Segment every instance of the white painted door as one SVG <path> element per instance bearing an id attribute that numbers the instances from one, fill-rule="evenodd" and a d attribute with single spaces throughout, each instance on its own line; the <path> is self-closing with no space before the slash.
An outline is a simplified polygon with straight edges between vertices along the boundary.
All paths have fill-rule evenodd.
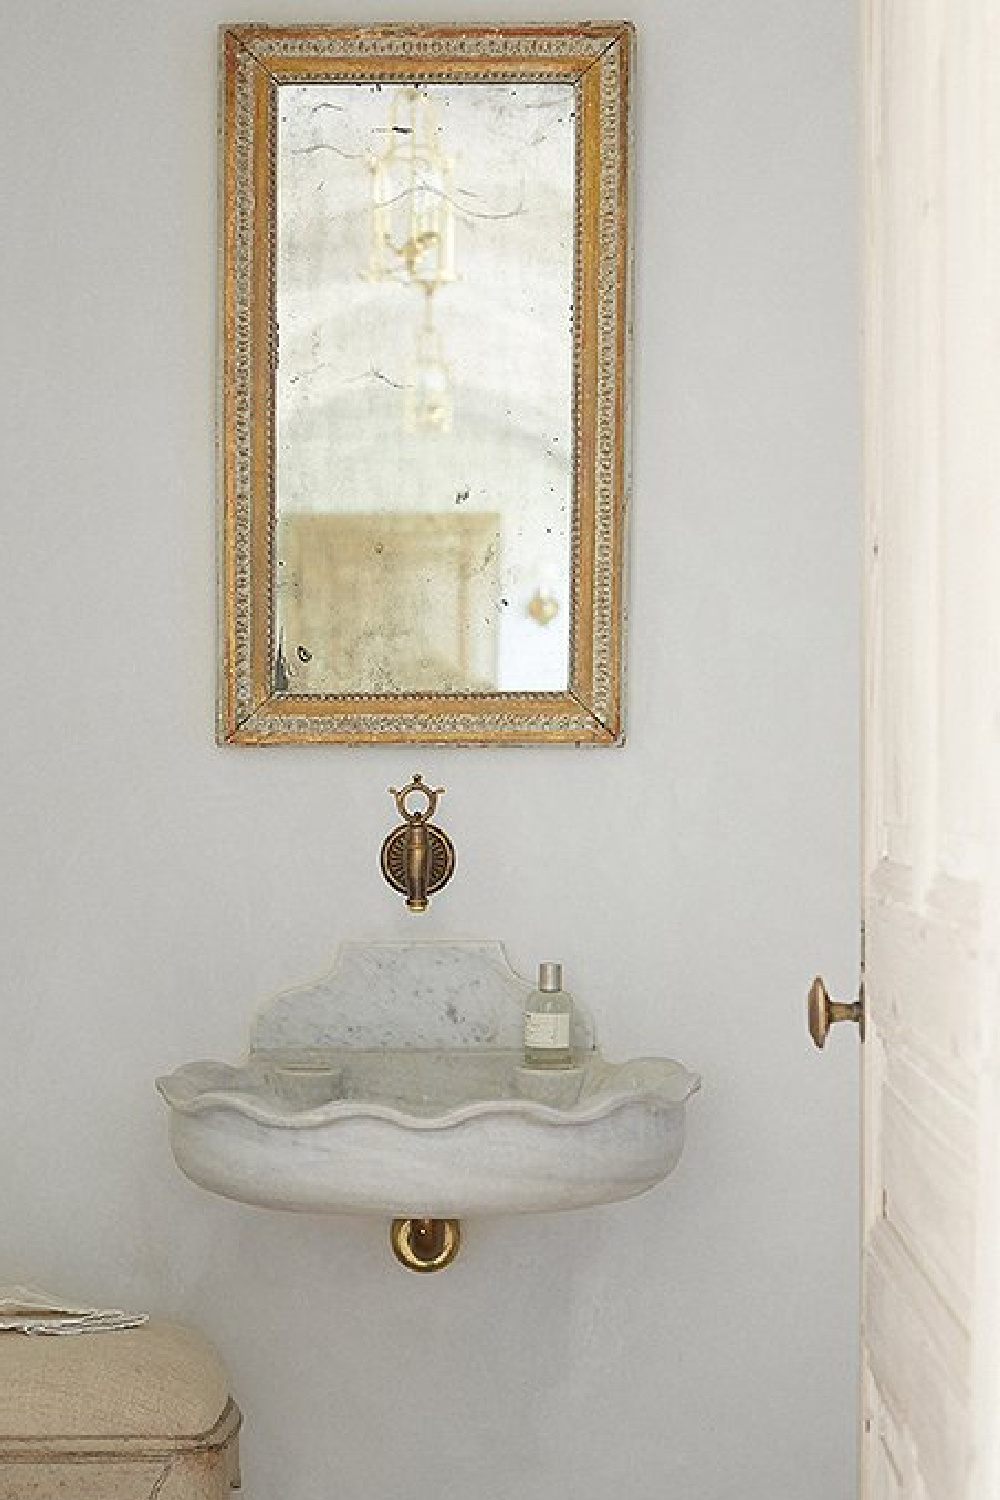
<path id="1" fill-rule="evenodd" d="M 867 1026 L 864 1060 L 863 1384 L 862 1500 L 1000 1500 L 1000 958 L 1000 264 L 1000 0 L 864 0 L 863 146 L 865 163 L 866 679 L 864 894 Z"/>

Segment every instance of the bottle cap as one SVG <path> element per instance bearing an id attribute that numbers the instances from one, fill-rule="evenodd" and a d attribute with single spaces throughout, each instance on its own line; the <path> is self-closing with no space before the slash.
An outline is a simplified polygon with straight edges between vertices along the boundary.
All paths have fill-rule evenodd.
<path id="1" fill-rule="evenodd" d="M 541 992 L 549 993 L 560 992 L 562 987 L 562 964 L 557 962 L 543 962 L 539 965 L 538 988 Z"/>

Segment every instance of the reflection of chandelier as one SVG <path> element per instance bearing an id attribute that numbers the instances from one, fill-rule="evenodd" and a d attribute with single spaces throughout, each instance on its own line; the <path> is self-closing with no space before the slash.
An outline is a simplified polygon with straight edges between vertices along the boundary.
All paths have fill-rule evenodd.
<path id="1" fill-rule="evenodd" d="M 450 368 L 443 357 L 440 338 L 431 321 L 432 300 L 428 295 L 425 324 L 417 333 L 415 357 L 411 365 L 406 388 L 405 430 L 413 432 L 425 428 L 447 433 L 452 427 L 452 401 Z"/>
<path id="2" fill-rule="evenodd" d="M 398 88 L 389 106 L 389 149 L 369 161 L 372 173 L 372 239 L 369 278 L 376 281 L 394 281 L 419 285 L 429 294 L 442 284 L 454 280 L 454 217 L 450 191 L 453 162 L 439 149 L 437 116 L 425 92 L 415 87 Z"/>

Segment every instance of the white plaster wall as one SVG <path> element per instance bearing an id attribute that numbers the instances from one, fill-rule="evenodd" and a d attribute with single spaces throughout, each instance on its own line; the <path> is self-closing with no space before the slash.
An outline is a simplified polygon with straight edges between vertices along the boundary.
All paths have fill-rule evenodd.
<path id="1" fill-rule="evenodd" d="M 622 750 L 217 749 L 213 743 L 214 604 L 213 431 L 216 21 L 241 18 L 209 0 L 6 1 L 0 259 L 3 689 L 3 993 L 0 1011 L 0 1272 L 193 1319 L 219 1341 L 245 1412 L 247 1500 L 372 1500 L 405 1490 L 455 1500 L 842 1500 L 853 1491 L 856 1253 L 856 1045 L 841 1035 L 821 1060 L 804 1039 L 803 991 L 817 966 L 842 990 L 855 981 L 857 493 L 853 12 L 849 0 L 632 0 L 639 33 L 635 510 L 632 515 L 629 744 Z M 600 1016 L 609 1052 L 669 1051 L 705 1073 L 685 1160 L 670 1184 L 634 1203 L 576 1215 L 467 1225 L 464 1255 L 446 1275 L 416 1279 L 394 1265 L 382 1223 L 271 1215 L 200 1194 L 173 1170 L 152 1076 L 190 1057 L 237 1055 L 248 1009 L 272 989 L 321 970 L 341 935 L 501 936 L 521 970 L 554 956 Z M 449 789 L 441 812 L 460 852 L 457 878 L 426 919 L 411 918 L 380 881 L 376 852 L 393 810 L 384 788 L 418 768 Z M 495 0 L 397 0 L 369 11 L 341 4 L 340 17 L 492 17 Z M 266 19 L 333 18 L 320 0 L 269 0 Z M 561 0 L 505 0 L 508 18 L 564 17 Z"/>

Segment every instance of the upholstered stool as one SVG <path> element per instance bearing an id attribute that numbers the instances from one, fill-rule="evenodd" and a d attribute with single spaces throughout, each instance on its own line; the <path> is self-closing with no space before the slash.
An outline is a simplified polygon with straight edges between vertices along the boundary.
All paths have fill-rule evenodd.
<path id="1" fill-rule="evenodd" d="M 0 1500 L 162 1500 L 221 1500 L 239 1484 L 238 1451 L 239 1410 L 230 1397 L 225 1370 L 213 1349 L 200 1334 L 175 1324 L 152 1321 L 138 1328 L 71 1335 L 29 1336 L 16 1332 L 0 1332 Z"/>

